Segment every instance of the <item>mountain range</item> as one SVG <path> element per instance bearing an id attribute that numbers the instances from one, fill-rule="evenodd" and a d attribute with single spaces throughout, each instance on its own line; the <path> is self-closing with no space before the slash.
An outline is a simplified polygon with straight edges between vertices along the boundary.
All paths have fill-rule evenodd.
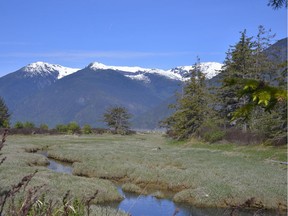
<path id="1" fill-rule="evenodd" d="M 138 128 L 150 126 L 152 124 L 144 124 L 138 120 L 144 114 L 164 103 L 170 99 L 179 89 L 185 79 L 185 75 L 193 66 L 187 66 L 177 67 L 170 70 L 153 69 L 137 67 L 113 66 L 109 66 L 96 62 L 90 64 L 86 67 L 82 69 L 65 67 L 58 65 L 41 62 L 34 62 L 14 72 L 0 78 L 0 96 L 3 97 L 11 113 L 11 121 L 13 125 L 17 121 L 30 121 L 36 124 L 47 123 L 51 128 L 58 124 L 65 124 L 72 121 L 77 121 L 80 125 L 89 124 L 95 127 L 99 127 L 103 126 L 102 117 L 103 113 L 108 107 L 118 105 L 125 106 L 133 116 L 134 127 Z M 201 63 L 201 67 L 205 68 L 208 77 L 214 77 L 222 65 L 219 63 L 207 62 L 209 63 Z M 157 122 L 152 120 L 153 127 L 157 127 Z M 168 113 L 166 107 L 164 113 Z"/>
<path id="2" fill-rule="evenodd" d="M 181 66 L 166 70 L 136 67 L 116 66 L 108 66 L 98 62 L 94 62 L 81 69 L 65 67 L 58 65 L 41 62 L 35 62 L 21 68 L 0 78 L 0 95 L 5 101 L 11 114 L 11 123 L 13 124 L 18 121 L 28 121 L 33 122 L 37 125 L 45 123 L 52 127 L 58 124 L 64 124 L 74 121 L 78 122 L 81 126 L 85 124 L 89 124 L 94 127 L 104 127 L 102 118 L 103 114 L 108 107 L 119 105 L 126 107 L 133 116 L 132 123 L 132 128 L 145 129 L 154 129 L 158 127 L 158 122 L 169 115 L 173 111 L 168 109 L 168 105 L 176 102 L 175 93 L 181 91 L 183 85 L 187 79 L 187 75 L 193 66 Z M 200 65 L 202 70 L 208 79 L 208 86 L 219 85 L 220 70 L 223 64 L 215 62 L 202 62 Z M 281 56 L 280 61 L 287 60 L 287 38 L 277 42 L 266 51 L 271 53 L 271 59 L 275 56 Z"/>

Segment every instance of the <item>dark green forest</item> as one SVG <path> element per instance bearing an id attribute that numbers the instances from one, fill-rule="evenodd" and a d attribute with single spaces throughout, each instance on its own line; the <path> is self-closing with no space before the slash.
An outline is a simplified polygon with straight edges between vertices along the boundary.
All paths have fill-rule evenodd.
<path id="1" fill-rule="evenodd" d="M 208 88 L 205 81 L 205 77 L 199 66 L 200 59 L 197 59 L 194 69 L 190 71 L 190 75 L 189 80 L 185 83 L 182 93 L 177 95 L 177 102 L 170 107 L 176 111 L 171 116 L 161 122 L 162 126 L 167 128 L 167 134 L 171 137 L 178 140 L 188 139 L 193 136 L 211 142 L 223 139 L 226 133 L 232 130 L 236 131 L 234 135 L 241 134 L 248 134 L 261 137 L 261 140 L 267 143 L 275 145 L 286 144 L 287 136 L 287 57 L 285 61 L 277 54 L 277 50 L 267 52 L 275 36 L 270 30 L 266 30 L 263 26 L 259 26 L 257 36 L 248 36 L 246 30 L 240 32 L 240 37 L 238 42 L 230 47 L 227 52 L 225 61 L 220 74 L 219 85 L 213 85 L 218 87 Z"/>

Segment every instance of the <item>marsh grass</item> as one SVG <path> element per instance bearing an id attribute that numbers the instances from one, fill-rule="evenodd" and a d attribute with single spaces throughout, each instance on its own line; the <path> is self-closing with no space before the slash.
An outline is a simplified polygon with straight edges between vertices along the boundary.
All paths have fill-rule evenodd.
<path id="1" fill-rule="evenodd" d="M 4 159 L 0 167 L 0 187 L 1 195 L 0 199 L 1 209 L 0 216 L 4 210 L 5 215 L 23 216 L 26 215 L 39 215 L 56 216 L 65 215 L 69 216 L 98 215 L 102 216 L 113 215 L 127 215 L 126 213 L 114 210 L 110 208 L 97 206 L 93 205 L 90 210 L 90 205 L 114 201 L 120 201 L 122 198 L 117 191 L 117 189 L 111 182 L 106 180 L 81 178 L 81 177 L 55 173 L 44 167 L 49 164 L 48 159 L 42 155 L 31 153 L 40 150 L 47 149 L 47 143 L 34 145 L 33 141 L 23 145 L 23 139 L 25 142 L 27 137 L 23 138 L 16 136 L 13 143 L 9 143 L 4 147 L 3 139 L 1 143 L 1 157 L 3 153 Z M 98 192 L 92 196 L 86 197 L 94 191 Z"/>
<path id="2" fill-rule="evenodd" d="M 35 177 L 35 182 L 47 184 L 51 191 L 51 195 L 62 193 L 68 189 L 77 197 L 99 189 L 99 199 L 94 202 L 98 203 L 116 200 L 121 198 L 111 180 L 129 185 L 129 190 L 141 191 L 138 188 L 165 194 L 165 190 L 173 193 L 175 202 L 181 202 L 190 203 L 197 206 L 216 207 L 236 206 L 252 198 L 255 199 L 255 208 L 261 204 L 264 208 L 278 208 L 287 209 L 287 165 L 270 162 L 274 160 L 287 161 L 287 150 L 283 147 L 279 148 L 263 146 L 239 146 L 231 144 L 206 144 L 193 141 L 184 143 L 171 142 L 157 134 L 139 134 L 130 136 L 106 135 L 93 135 L 74 136 L 31 136 L 27 137 L 15 136 L 10 138 L 10 147 L 6 149 L 7 163 L 6 168 L 2 167 L 0 173 L 4 173 L 6 177 L 0 180 L 0 185 L 8 185 L 14 177 L 19 178 L 22 174 L 31 172 L 37 167 L 39 174 Z M 39 165 L 43 163 L 42 156 L 32 156 L 28 149 L 47 149 L 48 156 L 63 161 L 73 162 L 73 175 L 92 177 L 87 178 L 54 173 Z"/>
<path id="3" fill-rule="evenodd" d="M 126 192 L 136 193 L 141 194 L 141 193 L 143 194 L 143 190 L 138 186 L 134 184 L 131 183 L 127 183 L 122 185 L 122 190 Z M 144 192 L 145 195 L 147 193 L 145 192 Z"/>

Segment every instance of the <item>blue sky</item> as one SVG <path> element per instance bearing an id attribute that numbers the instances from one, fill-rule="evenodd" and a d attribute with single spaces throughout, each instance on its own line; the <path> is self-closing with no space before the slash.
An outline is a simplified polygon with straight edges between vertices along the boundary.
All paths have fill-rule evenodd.
<path id="1" fill-rule="evenodd" d="M 287 37 L 287 10 L 283 8 L 279 10 L 274 10 L 267 6 L 268 0 L 130 0 L 9 0 L 0 2 L 0 77 L 32 62 L 41 61 L 65 66 L 82 68 L 95 61 L 101 62 L 108 65 L 139 66 L 143 67 L 167 69 L 182 65 L 192 65 L 198 55 L 202 61 L 210 61 L 223 62 L 226 52 L 230 45 L 234 45 L 240 37 L 239 31 L 246 29 L 249 36 L 256 35 L 258 26 L 262 25 L 276 34 L 275 41 Z"/>

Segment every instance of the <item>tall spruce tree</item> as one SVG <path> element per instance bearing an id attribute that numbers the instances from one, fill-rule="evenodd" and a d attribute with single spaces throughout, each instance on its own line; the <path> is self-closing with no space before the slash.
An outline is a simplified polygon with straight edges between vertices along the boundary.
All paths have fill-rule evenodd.
<path id="1" fill-rule="evenodd" d="M 205 79 L 205 75 L 202 73 L 200 65 L 200 59 L 198 58 L 193 68 L 190 72 L 190 77 L 188 81 L 184 85 L 182 93 L 177 95 L 177 103 L 172 107 L 176 110 L 174 114 L 169 117 L 162 122 L 162 126 L 166 127 L 168 129 L 168 133 L 171 137 L 175 139 L 180 140 L 186 139 L 193 135 L 196 131 L 203 123 L 208 116 L 210 109 L 208 104 L 209 98 L 208 100 L 209 95 L 208 91 L 206 87 Z"/>
<path id="2" fill-rule="evenodd" d="M 267 31 L 263 26 L 259 26 L 258 33 L 254 39 L 247 37 L 245 31 L 241 33 L 240 41 L 228 52 L 222 75 L 223 86 L 219 91 L 219 95 L 223 99 L 221 107 L 222 114 L 229 120 L 234 120 L 235 125 L 241 125 L 244 131 L 248 129 L 252 131 L 264 133 L 269 138 L 276 138 L 282 141 L 285 137 L 282 135 L 287 133 L 287 92 L 285 89 L 285 80 L 283 77 L 278 78 L 278 83 L 274 82 L 277 80 L 277 74 L 287 75 L 287 67 L 280 66 L 282 73 L 279 72 L 279 61 L 275 61 L 271 60 L 271 56 L 265 50 L 271 45 L 271 41 L 275 36 L 271 34 L 271 30 Z M 277 56 L 273 56 L 273 60 L 277 59 Z"/>
<path id="3" fill-rule="evenodd" d="M 241 34 L 239 42 L 235 45 L 230 47 L 227 53 L 222 72 L 222 87 L 218 91 L 218 95 L 222 102 L 220 105 L 221 109 L 221 115 L 226 121 L 225 125 L 229 125 L 233 117 L 233 113 L 242 106 L 247 103 L 246 99 L 248 98 L 244 97 L 239 100 L 239 93 L 242 89 L 241 85 L 237 84 L 234 79 L 246 79 L 251 78 L 253 61 L 253 46 L 252 37 L 248 37 L 245 29 Z M 243 130 L 246 131 L 247 129 L 247 124 L 246 119 L 242 118 L 243 119 L 237 119 L 238 121 L 237 123 L 242 125 Z M 235 81 L 231 86 L 231 80 Z"/>
<path id="4" fill-rule="evenodd" d="M 272 82 L 273 80 L 273 75 L 275 75 L 275 72 L 278 68 L 276 63 L 270 59 L 267 52 L 265 52 L 272 44 L 273 38 L 274 40 L 275 34 L 271 34 L 271 29 L 267 30 L 263 27 L 265 26 L 260 25 L 258 28 L 258 32 L 253 42 L 253 53 L 252 57 L 253 62 L 251 72 L 251 76 L 250 74 L 249 79 L 260 80 L 267 82 Z M 278 56 L 273 56 L 274 60 L 278 58 Z"/>
<path id="5" fill-rule="evenodd" d="M 9 127 L 10 114 L 9 113 L 8 108 L 5 103 L 2 97 L 0 97 L 0 128 L 1 128 L 5 127 L 3 128 Z"/>

